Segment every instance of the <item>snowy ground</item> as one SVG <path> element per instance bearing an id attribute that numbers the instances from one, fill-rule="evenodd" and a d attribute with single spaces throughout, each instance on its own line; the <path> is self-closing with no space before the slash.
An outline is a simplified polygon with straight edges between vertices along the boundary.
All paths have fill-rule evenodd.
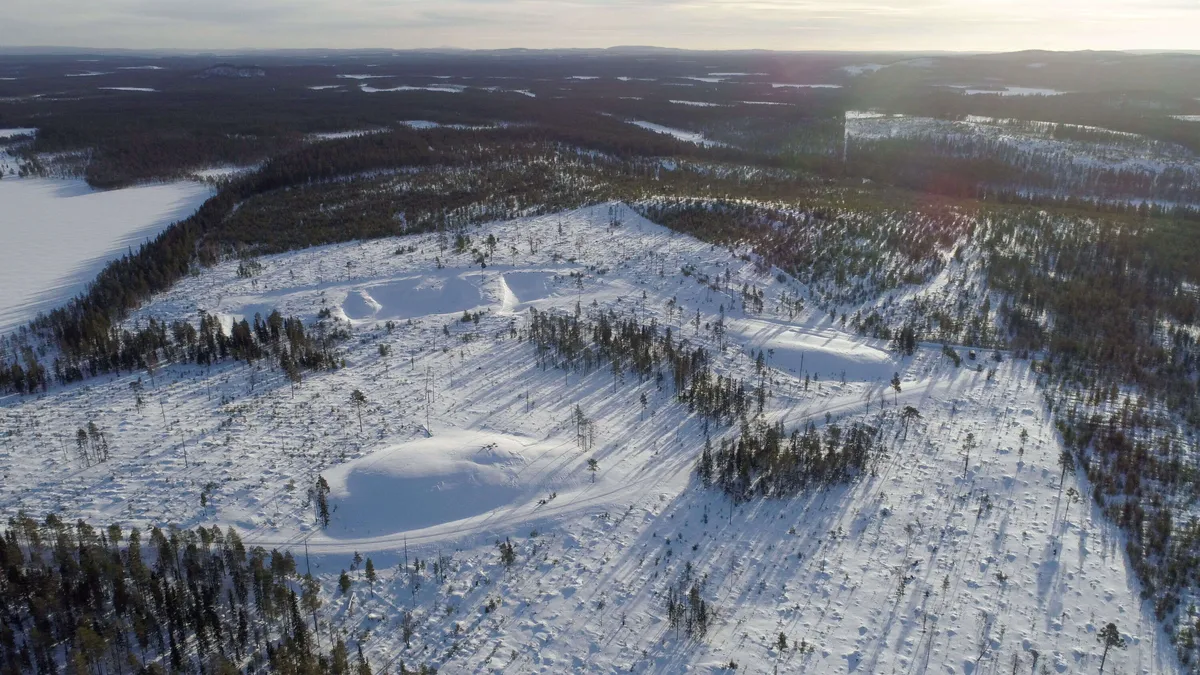
<path id="1" fill-rule="evenodd" d="M 1200 159 L 1189 148 L 1135 134 L 1088 126 L 976 116 L 969 116 L 963 120 L 948 120 L 925 117 L 890 115 L 861 111 L 847 111 L 845 119 L 847 148 L 852 140 L 867 140 L 908 138 L 945 143 L 987 140 L 1031 158 L 1044 160 L 1051 158 L 1069 168 L 1143 172 L 1154 176 L 1172 169 L 1194 175 L 1200 172 Z M 1096 140 L 1075 140 L 1056 138 L 1054 133 L 1057 128 L 1095 132 Z"/>
<path id="2" fill-rule="evenodd" d="M 470 229 L 474 246 L 493 233 L 500 244 L 486 270 L 426 235 L 324 247 L 264 258 L 259 277 L 239 279 L 234 262 L 188 278 L 130 319 L 195 317 L 201 309 L 232 320 L 278 309 L 313 321 L 321 310 L 352 327 L 342 370 L 308 376 L 295 393 L 271 364 L 176 365 L 148 373 L 93 380 L 33 399 L 1 398 L 0 508 L 108 521 L 235 525 L 250 543 L 290 547 L 325 583 L 322 631 L 343 632 L 360 642 L 375 668 L 428 662 L 448 672 L 718 672 L 733 659 L 741 672 L 1009 673 L 1015 654 L 1029 673 L 1033 648 L 1050 672 L 1091 672 L 1099 668 L 1098 628 L 1114 620 L 1131 644 L 1109 655 L 1109 673 L 1175 673 L 1173 653 L 1140 602 L 1119 533 L 1085 502 L 1071 504 L 1068 487 L 1085 488 L 1073 474 L 1059 485 L 1058 442 L 1026 362 L 953 364 L 932 345 L 901 359 L 884 344 L 844 332 L 822 312 L 806 312 L 789 322 L 778 299 L 804 291 L 719 248 L 662 229 L 618 206 L 620 225 L 611 227 L 609 204 L 578 211 Z M 602 370 L 586 376 L 538 368 L 532 346 L 511 337 L 532 309 L 574 311 L 610 309 L 651 319 L 711 351 L 716 371 L 755 380 L 754 353 L 766 350 L 771 393 L 765 415 L 793 426 L 863 421 L 879 425 L 886 451 L 858 483 L 733 508 L 721 494 L 697 486 L 693 473 L 705 426 L 655 383 Z M 705 641 L 692 642 L 666 628 L 665 589 L 686 574 L 700 581 L 717 618 Z M 73 433 L 90 420 L 108 432 L 113 458 L 88 469 L 74 460 Z M 336 592 L 334 581 L 356 551 L 372 559 L 380 575 L 372 588 L 358 568 L 348 597 Z M 320 474 L 330 483 L 331 527 L 318 529 L 307 490 Z M 594 445 L 585 452 L 577 442 L 572 415 L 577 405 L 595 423 Z M 747 314 L 740 301 L 743 283 L 763 289 L 765 312 Z M 923 416 L 903 433 L 896 412 L 910 404 Z M 516 548 L 515 564 L 503 566 L 495 543 L 508 538 Z M 723 278 L 729 269 L 729 292 L 697 283 L 700 274 Z M 723 341 L 707 329 L 724 311 L 729 325 Z M 360 418 L 347 401 L 355 388 L 368 397 Z M 129 384 L 141 379 L 147 405 L 139 411 Z M 777 649 L 779 635 L 813 650 Z M 402 635 L 405 611 L 414 620 L 408 647 Z M 978 443 L 965 461 L 962 450 L 970 433 Z M 481 312 L 478 323 L 460 321 L 464 311 Z M 886 383 L 900 374 L 900 393 Z M 735 431 L 712 427 L 717 438 Z"/>
<path id="3" fill-rule="evenodd" d="M 0 332 L 9 332 L 42 312 L 53 309 L 83 290 L 106 263 L 158 234 L 166 225 L 191 215 L 211 193 L 210 186 L 189 182 L 144 186 L 112 191 L 94 191 L 81 180 L 26 178 L 4 178 L 0 183 L 0 291 Z"/>

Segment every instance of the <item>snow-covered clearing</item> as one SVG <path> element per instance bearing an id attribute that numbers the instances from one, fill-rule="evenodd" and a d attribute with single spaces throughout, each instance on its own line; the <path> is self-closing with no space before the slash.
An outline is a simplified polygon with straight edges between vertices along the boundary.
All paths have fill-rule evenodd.
<path id="1" fill-rule="evenodd" d="M 799 84 L 777 83 L 773 83 L 771 88 L 786 88 L 809 89 L 838 89 L 842 88 L 842 85 L 836 84 Z"/>
<path id="2" fill-rule="evenodd" d="M 951 88 L 960 89 L 965 95 L 988 95 L 1011 96 L 1056 96 L 1070 92 L 1046 88 L 1011 86 L 1005 86 L 993 88 L 981 87 L 976 87 L 968 85 L 944 85 Z"/>
<path id="3" fill-rule="evenodd" d="M 669 102 L 673 104 L 697 107 L 728 107 L 728 105 L 709 102 L 694 101 L 686 100 L 670 100 Z"/>
<path id="4" fill-rule="evenodd" d="M 425 91 L 447 93 L 461 93 L 467 88 L 462 85 L 443 85 L 417 86 L 401 85 L 396 87 L 386 88 L 378 88 L 363 84 L 360 87 L 360 91 L 367 93 L 392 92 L 413 91 Z"/>
<path id="5" fill-rule="evenodd" d="M 620 204 L 468 228 L 473 247 L 494 235 L 499 247 L 485 269 L 442 245 L 434 234 L 328 246 L 262 258 L 260 275 L 240 279 L 233 261 L 184 280 L 129 320 L 194 318 L 200 309 L 231 319 L 278 310 L 310 321 L 323 313 L 351 328 L 343 369 L 307 376 L 294 392 L 273 364 L 169 365 L 157 372 L 96 379 L 34 398 L 0 400 L 6 433 L 0 448 L 0 503 L 5 513 L 61 511 L 65 518 L 237 526 L 248 543 L 289 547 L 324 583 L 323 629 L 355 636 L 375 668 L 429 662 L 447 672 L 720 672 L 732 660 L 746 673 L 1007 673 L 1015 653 L 1028 673 L 1032 648 L 1054 672 L 1091 672 L 1099 668 L 1098 628 L 1115 620 L 1131 644 L 1109 655 L 1110 672 L 1163 673 L 1179 669 L 1126 568 L 1121 535 L 1086 501 L 1072 504 L 1055 462 L 1061 448 L 1027 362 L 983 356 L 958 369 L 932 345 L 901 358 L 884 343 L 847 333 L 824 312 L 808 310 L 789 320 L 780 301 L 805 289 L 728 251 L 650 224 Z M 706 424 L 675 399 L 671 386 L 604 369 L 587 374 L 540 368 L 533 346 L 513 333 L 525 327 L 530 308 L 590 315 L 612 309 L 708 349 L 714 370 L 770 387 L 764 415 L 787 426 L 871 423 L 886 450 L 856 482 L 733 507 L 724 494 L 699 486 L 692 470 L 708 429 L 715 443 L 738 430 Z M 683 577 L 697 581 L 715 617 L 705 639 L 693 642 L 668 629 L 664 594 Z M 74 431 L 91 420 L 107 432 L 113 457 L 87 469 L 73 459 Z M 373 559 L 380 578 L 371 586 L 357 569 L 348 597 L 333 588 L 356 551 Z M 330 484 L 331 526 L 318 528 L 307 490 L 321 474 Z M 743 284 L 763 291 L 764 312 L 748 312 L 741 302 Z M 573 419 L 577 408 L 591 420 L 590 448 L 585 449 Z M 503 565 L 495 543 L 508 539 L 516 551 L 511 567 Z M 905 431 L 898 414 L 907 405 L 921 413 Z M 409 647 L 402 636 L 405 611 L 414 619 Z M 140 380 L 146 405 L 138 410 L 131 384 Z M 348 401 L 355 388 L 368 400 L 358 411 Z M 765 375 L 754 369 L 759 350 L 765 355 Z M 412 572 L 416 558 L 435 564 Z M 710 329 L 724 316 L 724 336 Z"/>
<path id="6" fill-rule="evenodd" d="M 704 146 L 715 146 L 724 145 L 723 143 L 707 138 L 701 133 L 688 131 L 657 124 L 650 122 L 632 120 L 630 123 L 653 132 L 669 135 L 682 141 L 695 143 Z"/>
<path id="7" fill-rule="evenodd" d="M 1106 169 L 1160 174 L 1168 169 L 1194 173 L 1200 172 L 1200 157 L 1184 146 L 1126 132 L 1082 125 L 1062 124 L 1033 120 L 1005 119 L 971 115 L 962 120 L 950 120 L 926 117 L 884 114 L 860 111 L 846 111 L 846 140 L 899 138 L 920 139 L 944 143 L 951 141 L 965 142 L 987 140 L 1033 157 L 1050 158 L 1064 167 L 1083 169 Z M 1094 132 L 1095 139 L 1082 140 L 1055 135 L 1059 129 Z"/>
<path id="8" fill-rule="evenodd" d="M 842 70 L 852 76 L 859 76 L 868 73 L 874 73 L 888 67 L 887 65 L 872 63 L 864 64 L 849 65 L 841 67 Z"/>
<path id="9" fill-rule="evenodd" d="M 106 191 L 94 191 L 81 180 L 26 178 L 6 178 L 0 181 L 0 235 L 4 243 L 0 251 L 0 331 L 8 332 L 40 313 L 57 307 L 84 289 L 106 262 L 125 253 L 155 235 L 172 222 L 188 216 L 211 194 L 211 187 L 193 181 Z"/>
<path id="10" fill-rule="evenodd" d="M 193 171 L 190 175 L 200 180 L 216 180 L 244 174 L 254 170 L 258 167 L 254 165 L 244 166 L 231 166 L 226 166 L 214 167 Z"/>
<path id="11" fill-rule="evenodd" d="M 384 128 L 377 128 L 375 129 L 368 129 L 350 130 L 334 132 L 321 132 L 309 134 L 306 138 L 310 141 L 322 141 L 344 139 L 385 132 L 389 130 Z"/>

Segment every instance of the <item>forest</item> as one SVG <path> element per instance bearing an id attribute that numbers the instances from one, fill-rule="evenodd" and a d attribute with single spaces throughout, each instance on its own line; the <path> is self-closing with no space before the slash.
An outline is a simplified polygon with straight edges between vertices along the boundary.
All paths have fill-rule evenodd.
<path id="1" fill-rule="evenodd" d="M 355 654 L 342 638 L 321 637 L 314 612 L 320 607 L 319 587 L 311 575 L 301 574 L 292 553 L 245 546 L 235 529 L 220 527 L 127 529 L 115 523 L 101 529 L 84 522 L 66 523 L 52 513 L 41 522 L 23 514 L 9 520 L 0 545 L 0 566 L 5 571 L 0 584 L 0 672 L 7 674 L 64 672 L 75 673 L 217 673 L 268 672 L 310 674 L 370 675 L 372 668 L 359 651 Z M 401 662 L 395 672 L 431 674 L 437 671 L 421 666 L 411 671 Z"/>

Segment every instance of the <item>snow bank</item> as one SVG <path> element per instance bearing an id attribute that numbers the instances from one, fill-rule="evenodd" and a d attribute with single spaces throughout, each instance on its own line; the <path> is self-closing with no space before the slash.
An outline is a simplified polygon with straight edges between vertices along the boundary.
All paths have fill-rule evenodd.
<path id="1" fill-rule="evenodd" d="M 865 382 L 888 381 L 896 371 L 903 369 L 898 359 L 876 341 L 859 338 L 850 333 L 832 330 L 804 329 L 769 321 L 747 319 L 732 321 L 730 329 L 742 339 L 750 350 L 769 352 L 768 365 L 788 372 L 802 378 L 806 372 L 816 375 L 823 380 L 840 380 Z"/>

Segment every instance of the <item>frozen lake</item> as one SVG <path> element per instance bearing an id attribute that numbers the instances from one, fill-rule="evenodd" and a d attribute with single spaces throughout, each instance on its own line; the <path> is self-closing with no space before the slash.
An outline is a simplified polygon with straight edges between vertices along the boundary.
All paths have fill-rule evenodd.
<path id="1" fill-rule="evenodd" d="M 8 332 L 38 315 L 59 306 L 83 290 L 107 262 L 133 249 L 171 224 L 192 214 L 213 190 L 203 183 L 188 182 L 143 186 L 111 191 L 93 191 L 81 180 L 6 178 L 0 181 L 0 332 Z"/>

